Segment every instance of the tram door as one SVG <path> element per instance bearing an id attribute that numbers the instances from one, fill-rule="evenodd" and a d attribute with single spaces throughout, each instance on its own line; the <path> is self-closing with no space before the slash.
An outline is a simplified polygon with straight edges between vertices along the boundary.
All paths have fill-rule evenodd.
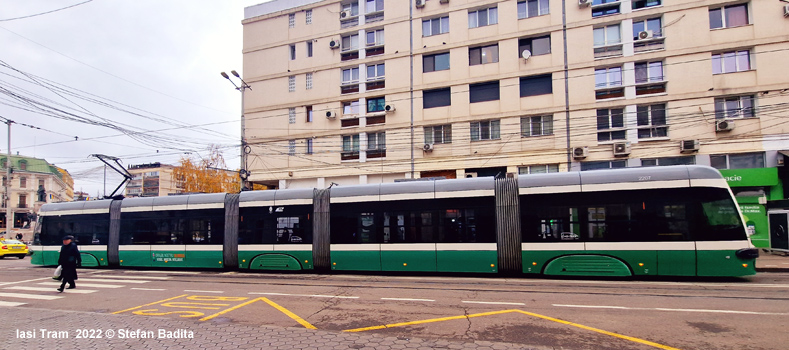
<path id="1" fill-rule="evenodd" d="M 769 212 L 770 238 L 770 248 L 779 249 L 789 249 L 789 238 L 787 235 L 789 232 L 789 211 L 783 211 L 779 212 Z"/>

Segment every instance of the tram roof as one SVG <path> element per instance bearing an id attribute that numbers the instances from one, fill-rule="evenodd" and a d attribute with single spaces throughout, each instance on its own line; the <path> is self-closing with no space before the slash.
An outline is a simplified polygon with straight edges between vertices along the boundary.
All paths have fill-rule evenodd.
<path id="1" fill-rule="evenodd" d="M 588 186 L 582 190 L 600 187 L 595 185 L 620 185 L 630 189 L 627 184 L 641 184 L 646 188 L 655 188 L 663 186 L 670 187 L 689 187 L 709 182 L 692 180 L 723 180 L 722 175 L 715 169 L 707 166 L 695 165 L 679 165 L 675 166 L 649 167 L 597 170 L 576 172 L 522 175 L 518 177 L 519 188 L 558 187 L 571 187 L 578 186 L 579 192 L 583 186 Z"/>

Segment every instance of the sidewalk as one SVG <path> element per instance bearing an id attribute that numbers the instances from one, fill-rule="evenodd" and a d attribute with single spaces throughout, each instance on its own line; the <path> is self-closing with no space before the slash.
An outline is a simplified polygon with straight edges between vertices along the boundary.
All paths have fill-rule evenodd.
<path id="1" fill-rule="evenodd" d="M 789 272 L 789 254 L 786 254 L 778 252 L 767 253 L 760 249 L 760 257 L 756 261 L 756 268 L 757 272 Z"/>
<path id="2" fill-rule="evenodd" d="M 301 328 L 283 328 L 271 326 L 254 327 L 221 322 L 198 322 L 184 319 L 144 316 L 137 316 L 13 307 L 0 307 L 0 313 L 5 321 L 0 324 L 1 349 L 105 349 L 109 348 L 140 349 L 164 349 L 168 348 L 189 349 L 363 349 L 379 350 L 400 349 L 466 349 L 505 350 L 510 349 L 549 350 L 545 347 L 532 347 L 521 344 L 499 343 L 481 341 L 471 342 L 395 337 L 388 337 L 376 334 L 348 333 L 331 332 Z M 90 335 L 91 330 L 95 336 L 101 332 L 102 339 L 76 339 L 80 335 Z M 158 338 L 162 331 L 181 338 L 177 339 Z M 36 338 L 32 339 L 23 338 L 34 333 Z M 124 335 L 131 335 L 132 339 L 120 339 Z M 148 334 L 153 338 L 142 338 Z M 51 336 L 61 336 L 60 340 Z"/>

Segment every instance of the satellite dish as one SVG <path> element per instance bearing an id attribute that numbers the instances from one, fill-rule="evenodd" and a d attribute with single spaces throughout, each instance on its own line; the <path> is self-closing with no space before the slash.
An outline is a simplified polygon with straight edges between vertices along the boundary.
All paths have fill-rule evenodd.
<path id="1" fill-rule="evenodd" d="M 531 56 L 532 54 L 529 50 L 525 50 L 522 52 L 522 56 L 524 60 L 528 60 Z"/>

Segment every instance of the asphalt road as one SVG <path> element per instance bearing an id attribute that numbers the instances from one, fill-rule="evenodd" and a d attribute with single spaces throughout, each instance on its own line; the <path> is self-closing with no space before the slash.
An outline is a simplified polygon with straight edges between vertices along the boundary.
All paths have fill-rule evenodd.
<path id="1" fill-rule="evenodd" d="M 31 266 L 29 260 L 3 259 L 0 263 L 0 312 L 7 307 L 114 313 L 144 317 L 167 317 L 194 322 L 231 323 L 254 326 L 304 327 L 330 331 L 373 332 L 391 336 L 508 342 L 561 349 L 784 349 L 789 338 L 789 272 L 762 273 L 753 277 L 732 279 L 632 280 L 604 280 L 590 279 L 568 280 L 521 278 L 346 275 L 276 274 L 200 271 L 81 270 L 76 290 L 61 294 L 56 292 L 57 285 L 50 278 L 53 269 Z M 0 327 L 3 336 L 12 336 L 11 323 L 5 322 Z"/>

